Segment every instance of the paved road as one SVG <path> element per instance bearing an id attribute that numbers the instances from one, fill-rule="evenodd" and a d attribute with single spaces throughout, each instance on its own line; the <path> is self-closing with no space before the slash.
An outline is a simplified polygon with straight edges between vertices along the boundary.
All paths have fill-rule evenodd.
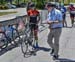
<path id="1" fill-rule="evenodd" d="M 60 62 L 75 62 L 75 34 L 74 36 L 75 32 L 75 26 L 72 28 L 70 28 L 71 24 L 70 23 L 70 19 L 68 14 L 66 19 L 68 23 L 69 28 L 68 26 L 68 28 L 63 28 L 62 30 L 62 34 L 60 40 L 60 52 L 59 50 L 60 58 L 61 58 Z M 24 58 L 22 52 L 21 53 L 21 49 L 22 48 L 19 47 L 15 48 L 11 50 L 0 56 L 0 62 L 56 62 L 54 61 L 53 61 L 51 55 L 50 57 L 49 52 L 43 51 L 41 50 L 37 52 L 37 56 L 32 56 L 28 58 Z M 47 36 L 49 32 L 49 31 L 50 30 L 46 29 L 40 33 L 39 34 L 39 45 L 43 47 L 48 47 L 49 49 L 49 45 L 47 43 Z"/>

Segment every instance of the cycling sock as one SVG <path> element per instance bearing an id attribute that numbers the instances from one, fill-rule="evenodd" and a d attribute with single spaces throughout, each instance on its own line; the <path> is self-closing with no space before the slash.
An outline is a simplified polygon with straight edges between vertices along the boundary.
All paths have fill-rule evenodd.
<path id="1" fill-rule="evenodd" d="M 35 45 L 34 43 L 35 48 L 36 48 L 40 47 L 38 45 L 38 40 L 35 40 Z"/>
<path id="2" fill-rule="evenodd" d="M 33 46 L 34 48 L 38 48 L 38 40 L 35 40 L 35 42 Z"/>
<path id="3" fill-rule="evenodd" d="M 38 47 L 38 40 L 36 40 L 36 47 Z"/>

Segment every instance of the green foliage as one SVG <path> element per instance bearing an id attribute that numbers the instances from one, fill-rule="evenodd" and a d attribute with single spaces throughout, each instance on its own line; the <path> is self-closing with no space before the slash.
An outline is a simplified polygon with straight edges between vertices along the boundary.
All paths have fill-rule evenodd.
<path id="1" fill-rule="evenodd" d="M 7 1 L 5 0 L 0 0 L 0 5 L 3 5 L 7 3 Z"/>
<path id="2" fill-rule="evenodd" d="M 44 8 L 44 4 L 43 0 L 36 0 L 37 4 L 36 2 L 36 7 L 40 9 L 43 9 Z"/>
<path id="3" fill-rule="evenodd" d="M 36 7 L 40 9 L 43 9 L 43 5 L 44 6 L 40 1 L 37 5 L 36 3 Z"/>
<path id="4" fill-rule="evenodd" d="M 8 7 L 4 5 L 0 5 L 0 9 L 5 10 L 3 9 L 8 9 Z"/>
<path id="5" fill-rule="evenodd" d="M 44 2 L 48 0 L 31 0 L 32 2 L 36 3 L 36 7 L 40 9 L 43 9 L 44 7 Z M 12 0 L 12 4 L 13 4 L 26 3 L 30 1 L 30 0 Z M 0 0 L 0 5 L 2 5 L 0 8 L 4 8 L 2 7 L 5 6 L 8 2 L 5 0 Z"/>

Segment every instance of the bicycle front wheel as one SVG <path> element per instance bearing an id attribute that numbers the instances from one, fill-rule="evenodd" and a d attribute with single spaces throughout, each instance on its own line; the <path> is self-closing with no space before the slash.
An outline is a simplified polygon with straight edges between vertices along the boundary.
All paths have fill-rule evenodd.
<path id="1" fill-rule="evenodd" d="M 21 49 L 23 54 L 26 54 L 28 49 L 28 42 L 26 37 L 24 37 L 20 40 L 22 41 L 21 44 Z"/>

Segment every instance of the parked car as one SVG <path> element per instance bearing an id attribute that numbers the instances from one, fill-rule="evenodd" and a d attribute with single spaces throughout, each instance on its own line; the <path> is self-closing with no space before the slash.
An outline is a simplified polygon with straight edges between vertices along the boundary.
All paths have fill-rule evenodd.
<path id="1" fill-rule="evenodd" d="M 15 9 L 17 7 L 13 4 L 8 3 L 7 6 L 9 9 Z"/>

